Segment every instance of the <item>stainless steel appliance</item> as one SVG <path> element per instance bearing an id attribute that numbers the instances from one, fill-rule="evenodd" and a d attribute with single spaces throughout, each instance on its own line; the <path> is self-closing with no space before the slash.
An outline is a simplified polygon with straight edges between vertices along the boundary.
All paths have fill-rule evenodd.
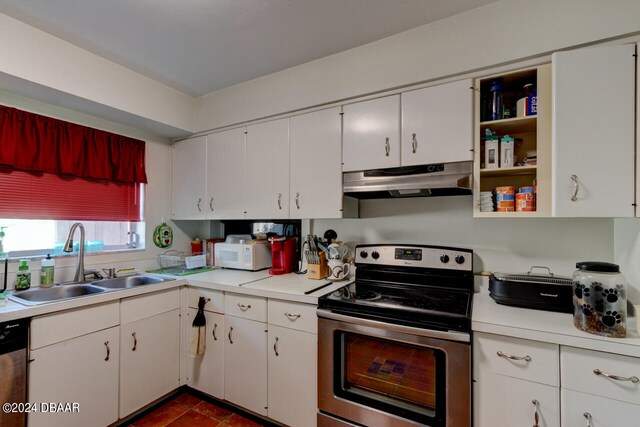
<path id="1" fill-rule="evenodd" d="M 407 197 L 418 197 L 464 195 L 470 195 L 472 186 L 473 162 L 469 161 L 434 164 L 349 172 L 343 173 L 343 191 L 346 196 L 365 199 L 373 199 Z"/>
<path id="2" fill-rule="evenodd" d="M 470 331 L 473 289 L 472 250 L 418 245 L 358 245 L 356 249 L 356 282 L 319 299 L 318 318 L 319 337 L 318 426 L 400 426 L 467 427 L 471 425 L 471 342 Z"/>
<path id="3" fill-rule="evenodd" d="M 28 328 L 29 319 L 20 320 L 0 323 L 0 404 L 11 404 L 0 413 L 0 426 L 7 427 L 24 427 L 26 423 L 25 412 L 23 406 L 26 401 L 27 357 Z"/>

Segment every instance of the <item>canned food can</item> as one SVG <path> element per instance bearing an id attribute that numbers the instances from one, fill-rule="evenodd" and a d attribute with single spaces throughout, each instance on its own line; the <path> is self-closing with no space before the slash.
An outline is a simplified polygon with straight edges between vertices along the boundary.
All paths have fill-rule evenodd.
<path id="1" fill-rule="evenodd" d="M 496 211 L 499 212 L 514 212 L 514 208 L 512 207 L 504 207 L 502 208 L 496 208 Z"/>
<path id="2" fill-rule="evenodd" d="M 518 189 L 518 193 L 535 193 L 535 187 L 533 186 L 527 186 L 525 187 L 521 187 Z"/>
<path id="3" fill-rule="evenodd" d="M 495 190 L 496 194 L 507 194 L 507 195 L 511 194 L 511 195 L 515 194 L 515 188 L 512 186 L 504 186 L 502 187 L 496 187 Z"/>

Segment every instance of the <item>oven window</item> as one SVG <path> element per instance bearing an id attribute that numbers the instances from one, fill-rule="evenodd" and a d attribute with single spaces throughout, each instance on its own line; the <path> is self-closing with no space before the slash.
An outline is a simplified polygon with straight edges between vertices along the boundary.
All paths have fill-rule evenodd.
<path id="1" fill-rule="evenodd" d="M 429 425 L 439 425 L 444 416 L 445 380 L 445 356 L 441 350 L 402 343 L 343 331 L 338 331 L 337 336 L 340 365 L 336 394 L 344 398 L 378 408 L 391 413 L 423 423 L 429 421 Z"/>

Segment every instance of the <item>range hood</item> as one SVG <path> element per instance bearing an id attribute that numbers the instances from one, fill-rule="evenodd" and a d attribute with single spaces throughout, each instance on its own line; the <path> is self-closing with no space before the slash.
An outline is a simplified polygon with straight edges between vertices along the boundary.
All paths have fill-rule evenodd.
<path id="1" fill-rule="evenodd" d="M 344 195 L 361 199 L 371 199 L 413 197 L 445 196 L 454 195 L 470 195 L 472 191 L 473 162 L 469 161 L 434 164 L 349 172 L 343 173 L 343 189 Z"/>

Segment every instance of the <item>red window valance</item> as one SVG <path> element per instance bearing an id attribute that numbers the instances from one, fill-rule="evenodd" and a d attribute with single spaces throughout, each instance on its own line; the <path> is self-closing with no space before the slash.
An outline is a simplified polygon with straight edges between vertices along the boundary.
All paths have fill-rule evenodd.
<path id="1" fill-rule="evenodd" d="M 123 183 L 147 183 L 145 168 L 145 145 L 143 141 L 32 113 L 0 105 L 0 165 L 14 170 L 39 173 L 48 173 L 64 176 Z"/>

